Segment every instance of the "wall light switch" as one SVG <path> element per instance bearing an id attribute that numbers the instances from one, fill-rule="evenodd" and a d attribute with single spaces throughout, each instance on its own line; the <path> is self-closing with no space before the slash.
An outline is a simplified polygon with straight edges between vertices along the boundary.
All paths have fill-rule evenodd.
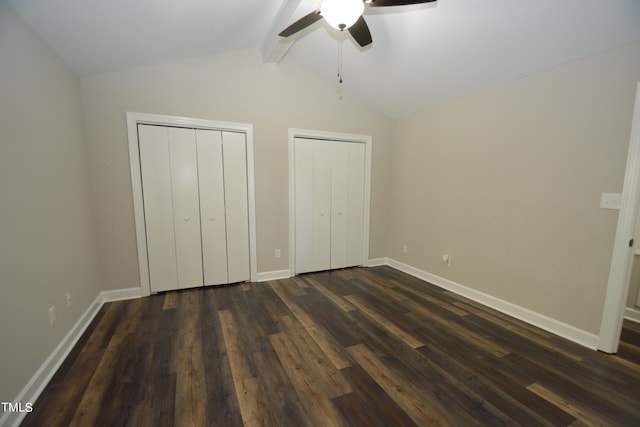
<path id="1" fill-rule="evenodd" d="M 605 209 L 610 209 L 619 210 L 621 205 L 621 193 L 604 193 L 601 195 L 600 208 Z"/>

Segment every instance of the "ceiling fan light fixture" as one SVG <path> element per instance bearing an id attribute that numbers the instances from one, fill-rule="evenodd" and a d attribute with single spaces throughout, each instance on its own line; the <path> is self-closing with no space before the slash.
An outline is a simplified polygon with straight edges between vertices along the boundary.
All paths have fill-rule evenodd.
<path id="1" fill-rule="evenodd" d="M 321 15 L 331 26 L 337 29 L 343 30 L 352 26 L 362 14 L 364 10 L 364 4 L 362 0 L 326 0 L 322 3 L 321 10 Z"/>

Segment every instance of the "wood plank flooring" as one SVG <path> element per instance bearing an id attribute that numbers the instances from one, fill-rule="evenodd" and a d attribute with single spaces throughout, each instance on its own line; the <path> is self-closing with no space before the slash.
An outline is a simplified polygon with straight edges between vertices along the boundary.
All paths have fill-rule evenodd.
<path id="1" fill-rule="evenodd" d="M 625 322 L 619 353 L 613 356 L 592 351 L 388 267 L 379 267 L 307 274 L 290 279 L 237 286 L 212 287 L 159 294 L 144 299 L 106 303 L 24 420 L 23 426 L 466 426 L 477 425 L 640 426 L 640 325 Z"/>

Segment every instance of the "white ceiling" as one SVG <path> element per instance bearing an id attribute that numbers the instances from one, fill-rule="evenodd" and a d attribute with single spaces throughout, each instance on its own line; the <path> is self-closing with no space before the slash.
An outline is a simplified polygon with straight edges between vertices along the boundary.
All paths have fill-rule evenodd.
<path id="1" fill-rule="evenodd" d="M 577 59 L 640 40 L 640 0 L 440 0 L 436 3 L 414 6 L 366 9 L 365 16 L 374 40 L 372 47 L 361 49 L 345 34 L 330 28 L 322 21 L 302 32 L 283 60 L 297 62 L 328 81 L 336 81 L 339 40 L 343 40 L 344 91 L 391 117 L 396 117 L 470 93 L 513 80 Z M 262 49 L 270 44 L 286 47 L 276 34 L 293 20 L 313 10 L 321 0 L 6 0 L 65 60 L 80 76 L 127 69 L 142 65 L 253 48 Z"/>

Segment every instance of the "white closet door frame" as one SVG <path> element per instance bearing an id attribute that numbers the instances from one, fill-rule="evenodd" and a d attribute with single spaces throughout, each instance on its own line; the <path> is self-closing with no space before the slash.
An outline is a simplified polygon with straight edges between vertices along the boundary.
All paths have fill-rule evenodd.
<path id="1" fill-rule="evenodd" d="M 370 202 L 372 137 L 368 135 L 353 134 L 302 129 L 294 128 L 290 128 L 288 137 L 289 141 L 289 248 L 289 263 L 292 275 L 297 274 L 296 269 L 296 244 L 295 225 L 296 221 L 295 212 L 295 149 L 295 139 L 300 138 L 361 143 L 365 145 L 364 185 L 364 203 L 362 251 L 362 258 L 361 263 L 364 267 L 369 265 L 369 245 L 370 223 Z"/>
<path id="2" fill-rule="evenodd" d="M 257 281 L 255 198 L 254 169 L 253 126 L 249 124 L 216 121 L 175 116 L 158 115 L 133 112 L 127 112 L 126 114 L 131 176 L 132 180 L 132 190 L 140 279 L 141 295 L 146 296 L 151 294 L 147 254 L 141 174 L 140 169 L 140 157 L 137 125 L 144 124 L 224 131 L 245 133 L 246 137 L 248 203 L 249 221 L 250 278 L 251 281 Z"/>

